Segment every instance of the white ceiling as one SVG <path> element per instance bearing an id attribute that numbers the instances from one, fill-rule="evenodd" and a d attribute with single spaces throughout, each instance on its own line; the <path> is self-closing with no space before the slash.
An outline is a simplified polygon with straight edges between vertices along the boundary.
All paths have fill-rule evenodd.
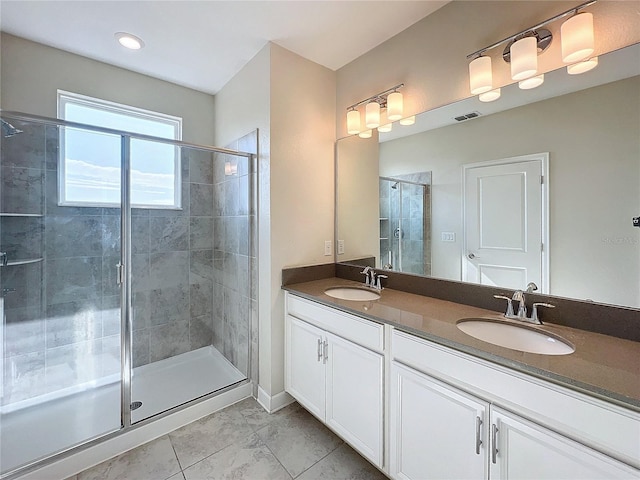
<path id="1" fill-rule="evenodd" d="M 8 33 L 215 95 L 269 40 L 321 65 L 336 70 L 443 6 L 448 1 L 403 1 L 399 0 L 353 1 L 241 1 L 186 0 L 170 1 L 87 0 L 81 1 L 57 0 L 40 1 L 0 0 L 0 29 Z M 114 33 L 122 31 L 131 33 L 143 39 L 146 45 L 141 51 L 128 51 L 115 42 Z"/>

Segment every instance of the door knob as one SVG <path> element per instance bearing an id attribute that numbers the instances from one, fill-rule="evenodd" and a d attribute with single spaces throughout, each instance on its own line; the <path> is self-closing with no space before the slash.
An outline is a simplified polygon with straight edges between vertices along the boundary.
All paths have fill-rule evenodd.
<path id="1" fill-rule="evenodd" d="M 473 260 L 473 259 L 477 258 L 474 253 L 470 253 L 467 255 L 469 259 Z"/>

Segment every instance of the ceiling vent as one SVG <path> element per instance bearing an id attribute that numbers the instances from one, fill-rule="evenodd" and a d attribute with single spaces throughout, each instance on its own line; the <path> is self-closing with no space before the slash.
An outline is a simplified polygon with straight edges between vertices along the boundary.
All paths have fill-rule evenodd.
<path id="1" fill-rule="evenodd" d="M 476 118 L 482 115 L 480 112 L 476 111 L 466 114 L 454 117 L 456 121 L 460 122 Z"/>

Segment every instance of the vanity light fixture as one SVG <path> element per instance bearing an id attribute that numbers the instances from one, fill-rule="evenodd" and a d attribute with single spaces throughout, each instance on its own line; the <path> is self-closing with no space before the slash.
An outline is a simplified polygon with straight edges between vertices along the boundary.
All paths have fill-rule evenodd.
<path id="1" fill-rule="evenodd" d="M 491 63 L 491 58 L 483 54 L 501 45 L 507 44 L 502 56 L 505 61 L 511 64 L 511 79 L 521 82 L 520 88 L 533 88 L 541 84 L 545 80 L 539 75 L 537 56 L 546 50 L 552 42 L 553 36 L 549 30 L 542 28 L 552 22 L 570 16 L 562 25 L 560 29 L 562 57 L 563 62 L 575 64 L 588 58 L 594 51 L 593 15 L 581 10 L 596 3 L 598 0 L 590 0 L 486 47 L 466 56 L 469 61 L 470 90 L 473 95 L 479 95 L 493 90 Z M 573 74 L 581 73 L 588 70 L 586 64 L 579 66 L 570 65 Z"/>
<path id="2" fill-rule="evenodd" d="M 596 56 L 586 60 L 567 66 L 567 70 L 568 74 L 573 75 L 584 73 L 593 69 L 598 65 L 598 57 Z"/>
<path id="3" fill-rule="evenodd" d="M 144 47 L 145 45 L 144 41 L 140 38 L 132 34 L 124 32 L 118 32 L 114 34 L 114 35 L 118 42 L 124 47 L 131 50 L 138 50 Z"/>
<path id="4" fill-rule="evenodd" d="M 496 88 L 496 89 L 485 92 L 478 95 L 478 99 L 482 102 L 491 102 L 496 100 L 500 98 L 501 94 L 501 90 L 500 88 Z"/>
<path id="5" fill-rule="evenodd" d="M 399 122 L 401 125 L 406 126 L 407 126 L 415 124 L 416 119 L 415 115 L 401 119 Z"/>
<path id="6" fill-rule="evenodd" d="M 391 131 L 390 123 L 402 118 L 403 112 L 403 96 L 398 90 L 404 86 L 404 84 L 398 84 L 398 85 L 356 103 L 347 108 L 347 133 L 350 135 L 358 134 L 361 138 L 370 138 L 372 135 L 371 129 L 377 128 L 381 131 Z M 365 104 L 364 128 L 367 130 L 362 131 L 361 118 L 361 114 L 358 108 Z"/>
<path id="7" fill-rule="evenodd" d="M 381 125 L 378 127 L 378 131 L 382 133 L 387 133 L 392 131 L 392 125 L 394 125 L 390 122 L 383 125 Z"/>
<path id="8" fill-rule="evenodd" d="M 544 73 L 536 76 L 532 77 L 519 81 L 519 88 L 525 90 L 532 89 L 537 87 L 541 85 L 544 81 Z"/>

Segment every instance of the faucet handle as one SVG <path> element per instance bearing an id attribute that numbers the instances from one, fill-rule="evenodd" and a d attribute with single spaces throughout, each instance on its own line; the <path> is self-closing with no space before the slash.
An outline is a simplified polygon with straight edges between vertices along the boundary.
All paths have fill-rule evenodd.
<path id="1" fill-rule="evenodd" d="M 533 303 L 532 313 L 531 320 L 534 323 L 538 324 L 542 324 L 542 321 L 538 318 L 538 314 L 537 307 L 555 308 L 555 305 L 548 303 L 540 302 L 538 303 Z"/>
<path id="2" fill-rule="evenodd" d="M 494 298 L 506 300 L 508 304 L 507 306 L 507 310 L 504 316 L 507 317 L 513 317 L 514 315 L 512 300 L 512 299 L 506 296 L 502 295 L 494 295 L 493 294 Z"/>
<path id="3" fill-rule="evenodd" d="M 365 281 L 365 283 L 368 287 L 370 284 L 370 278 L 369 274 L 371 270 L 371 267 L 367 266 L 359 273 L 366 276 Z"/>
<path id="4" fill-rule="evenodd" d="M 381 279 L 387 279 L 388 277 L 387 275 L 379 274 L 377 277 L 376 289 L 378 290 L 382 290 L 383 288 L 381 284 Z"/>

